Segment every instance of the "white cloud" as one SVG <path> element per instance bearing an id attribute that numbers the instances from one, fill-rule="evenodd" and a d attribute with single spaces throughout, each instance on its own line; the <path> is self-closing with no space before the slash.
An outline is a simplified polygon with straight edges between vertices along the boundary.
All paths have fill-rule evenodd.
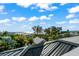
<path id="1" fill-rule="evenodd" d="M 40 20 L 50 20 L 52 16 L 53 17 L 55 15 L 52 14 L 47 15 L 49 16 L 42 15 L 44 16 L 40 16 Z"/>
<path id="2" fill-rule="evenodd" d="M 5 8 L 4 5 L 0 5 L 0 12 L 3 12 Z"/>
<path id="3" fill-rule="evenodd" d="M 67 22 L 65 21 L 59 21 L 61 22 L 56 22 L 56 24 L 61 24 L 59 25 L 64 24 Z"/>
<path id="4" fill-rule="evenodd" d="M 27 1 L 23 0 L 20 0 L 18 3 L 18 0 L 16 4 L 22 7 L 27 8 L 33 4 L 37 4 L 35 2 L 35 0 L 25 0 Z M 33 9 L 34 9 L 34 8 L 33 7 Z"/>
<path id="5" fill-rule="evenodd" d="M 28 18 L 22 17 L 12 17 L 12 20 L 21 22 L 26 20 Z"/>
<path id="6" fill-rule="evenodd" d="M 69 23 L 74 24 L 79 24 L 79 19 L 72 19 L 74 20 L 70 20 Z"/>
<path id="7" fill-rule="evenodd" d="M 7 14 L 9 13 L 5 11 L 5 6 L 4 5 L 0 5 L 0 14 Z"/>
<path id="8" fill-rule="evenodd" d="M 61 6 L 68 4 L 69 3 L 60 3 Z"/>
<path id="9" fill-rule="evenodd" d="M 57 6 L 53 6 L 50 8 L 49 6 L 50 10 L 54 10 L 58 8 Z"/>
<path id="10" fill-rule="evenodd" d="M 35 21 L 39 19 L 38 17 L 34 16 L 32 17 L 31 17 L 27 20 L 31 21 Z"/>
<path id="11" fill-rule="evenodd" d="M 53 14 L 49 14 L 48 17 L 53 17 L 55 15 Z"/>
<path id="12" fill-rule="evenodd" d="M 52 6 L 51 4 L 53 3 L 49 4 L 51 3 L 31 3 L 21 2 L 16 4 L 22 7 L 27 8 L 32 5 L 35 5 L 31 7 L 31 9 L 35 9 L 39 7 L 40 9 L 37 11 L 41 12 L 45 12 L 43 11 L 48 10 L 49 11 L 54 10 L 58 8 L 57 6 Z"/>
<path id="13" fill-rule="evenodd" d="M 75 18 L 76 17 L 76 13 L 79 12 L 79 6 L 78 5 L 69 9 L 68 10 L 70 14 L 65 17 L 68 19 Z M 71 19 L 70 23 L 74 23 L 76 22 L 73 22 Z M 74 20 L 76 21 L 78 20 Z"/>
<path id="14" fill-rule="evenodd" d="M 36 7 L 32 6 L 31 5 L 31 10 L 36 9 Z"/>
<path id="15" fill-rule="evenodd" d="M 36 4 L 37 5 L 35 6 L 40 8 L 39 12 L 44 12 L 46 10 L 50 11 L 54 10 L 58 8 L 57 6 L 53 6 L 49 3 L 40 3 Z"/>
<path id="16" fill-rule="evenodd" d="M 75 14 L 70 14 L 65 17 L 68 19 L 76 17 L 75 16 Z"/>
<path id="17" fill-rule="evenodd" d="M 79 12 L 79 6 L 74 6 L 76 7 L 73 7 L 69 9 L 69 13 L 74 13 Z"/>
<path id="18" fill-rule="evenodd" d="M 10 22 L 10 19 L 2 19 L 4 20 L 0 20 L 0 24 L 4 24 Z"/>
<path id="19" fill-rule="evenodd" d="M 50 20 L 50 17 L 45 16 L 41 16 L 40 19 L 41 20 Z"/>
<path id="20" fill-rule="evenodd" d="M 15 1 L 15 3 L 20 3 L 18 4 L 24 5 L 22 4 L 27 5 L 28 4 L 29 5 L 33 3 L 69 3 L 73 2 L 74 3 L 78 3 L 79 1 L 77 0 L 12 0 Z M 4 0 L 0 1 L 2 2 Z M 13 2 L 12 1 L 12 3 L 13 3 Z M 11 0 L 10 0 L 10 1 L 11 1 Z"/>
<path id="21" fill-rule="evenodd" d="M 46 11 L 42 9 L 40 10 L 39 11 L 39 12 L 43 12 Z"/>
<path id="22" fill-rule="evenodd" d="M 15 21 L 22 22 L 23 21 L 27 21 L 25 20 L 30 21 L 43 20 L 50 20 L 51 18 L 52 16 L 53 18 L 53 14 L 49 14 L 48 16 L 43 15 L 38 17 L 37 16 L 33 16 L 29 18 L 23 17 L 12 17 L 12 20 Z"/>
<path id="23" fill-rule="evenodd" d="M 21 17 L 20 16 L 19 21 L 24 21 L 28 18 L 22 17 Z"/>
<path id="24" fill-rule="evenodd" d="M 55 15 L 51 14 L 47 15 L 49 16 L 44 15 L 37 17 L 38 16 L 33 16 L 29 18 L 28 17 L 28 21 L 32 21 L 41 20 L 50 20 L 52 16 L 53 17 Z"/>
<path id="25" fill-rule="evenodd" d="M 12 20 L 8 19 L 4 19 L 0 20 L 0 25 L 4 27 L 10 26 L 14 24 L 15 23 L 10 21 Z"/>
<path id="26" fill-rule="evenodd" d="M 34 3 L 31 3 L 21 2 L 16 4 L 22 7 L 26 8 L 33 4 Z"/>
<path id="27" fill-rule="evenodd" d="M 44 3 L 39 3 L 35 6 L 42 8 L 40 9 L 48 9 L 49 8 L 48 5 L 50 4 Z"/>

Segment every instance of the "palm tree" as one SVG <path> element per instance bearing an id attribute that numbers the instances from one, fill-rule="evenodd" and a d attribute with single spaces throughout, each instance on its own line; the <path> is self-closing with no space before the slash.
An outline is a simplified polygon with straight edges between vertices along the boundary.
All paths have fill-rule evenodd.
<path id="1" fill-rule="evenodd" d="M 42 33 L 42 29 L 43 30 L 41 26 L 37 25 L 39 26 L 35 26 L 31 29 L 33 29 L 35 34 L 37 34 Z"/>

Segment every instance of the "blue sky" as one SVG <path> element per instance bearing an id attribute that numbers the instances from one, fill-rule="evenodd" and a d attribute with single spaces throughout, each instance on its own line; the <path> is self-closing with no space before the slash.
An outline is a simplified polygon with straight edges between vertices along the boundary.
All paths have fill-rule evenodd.
<path id="1" fill-rule="evenodd" d="M 73 30 L 79 30 L 79 26 L 78 28 L 79 24 L 79 3 L 33 3 L 29 4 L 31 3 L 26 4 L 25 2 L 25 4 L 21 3 L 7 3 L 1 4 L 0 2 L 0 31 L 4 31 L 15 32 L 33 32 L 32 27 L 38 25 L 42 26 L 44 30 L 46 28 L 47 28 L 51 26 L 57 26 L 62 27 L 63 30 L 68 30 L 66 29 Z"/>

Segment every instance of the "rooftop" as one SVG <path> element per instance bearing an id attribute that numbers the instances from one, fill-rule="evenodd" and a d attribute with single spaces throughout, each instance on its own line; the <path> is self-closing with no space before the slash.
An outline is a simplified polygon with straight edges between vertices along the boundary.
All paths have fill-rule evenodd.
<path id="1" fill-rule="evenodd" d="M 79 55 L 79 52 L 76 51 L 79 51 L 79 46 L 78 48 L 79 44 L 79 36 L 74 36 L 76 37 L 65 38 L 54 41 L 47 42 L 44 44 L 40 44 L 27 46 L 16 49 L 6 51 L 2 52 L 0 52 L 0 55 L 3 56 L 59 56 L 72 55 Z"/>

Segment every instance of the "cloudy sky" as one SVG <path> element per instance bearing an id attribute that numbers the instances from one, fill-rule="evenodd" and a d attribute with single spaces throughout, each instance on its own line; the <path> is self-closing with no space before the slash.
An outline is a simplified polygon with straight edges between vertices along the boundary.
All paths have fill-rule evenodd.
<path id="1" fill-rule="evenodd" d="M 1 3 L 0 4 L 0 31 L 4 31 L 15 32 L 33 32 L 32 27 L 38 25 L 42 26 L 44 29 L 49 27 L 52 26 L 58 26 L 63 28 L 63 30 L 68 30 L 66 29 L 73 30 L 79 30 L 79 26 L 78 28 L 79 24 L 79 5 L 78 3 L 74 4 L 76 3 L 27 3 L 29 4 L 23 3 L 3 3 L 5 4 Z"/>

